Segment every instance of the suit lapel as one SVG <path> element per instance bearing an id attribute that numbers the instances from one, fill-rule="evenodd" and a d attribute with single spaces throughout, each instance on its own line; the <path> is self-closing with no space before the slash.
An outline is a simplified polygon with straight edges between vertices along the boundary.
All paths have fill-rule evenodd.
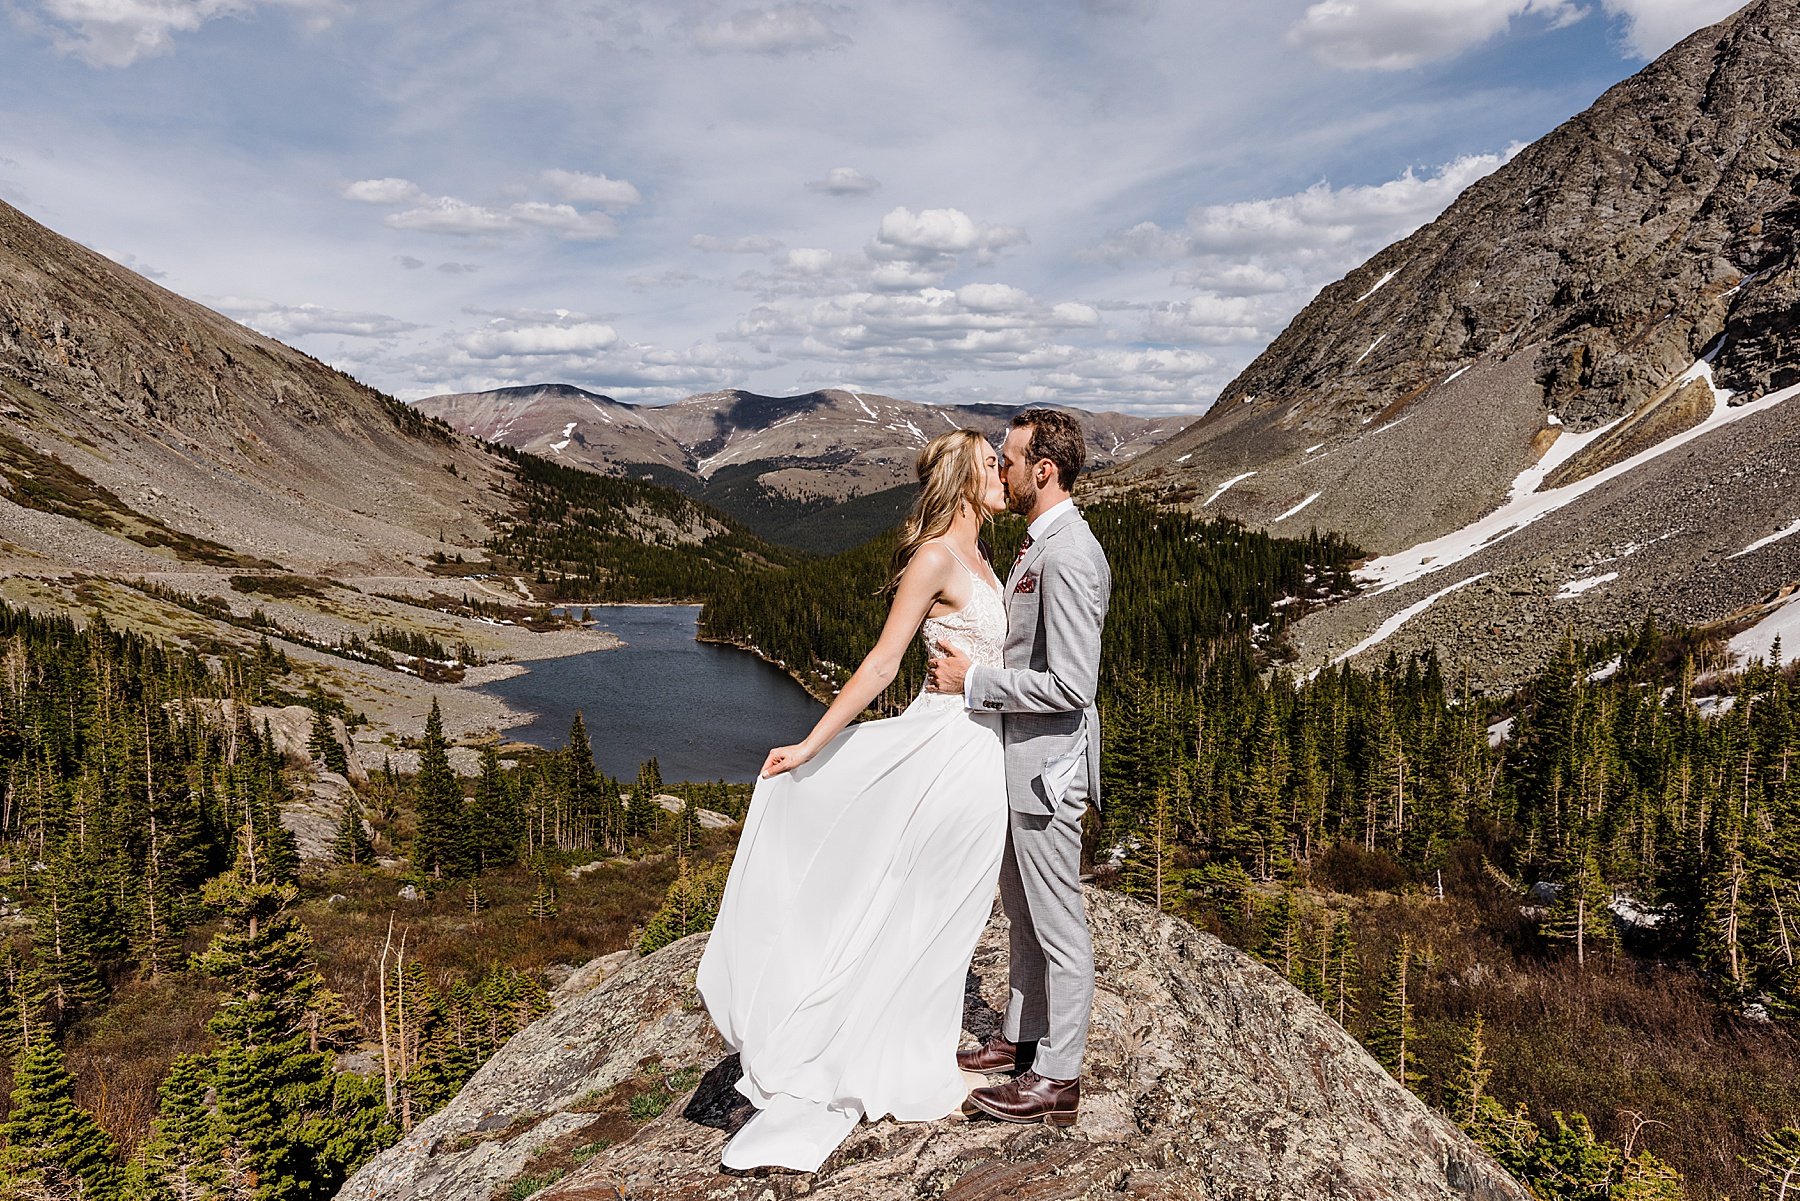
<path id="1" fill-rule="evenodd" d="M 1031 570 L 1047 544 L 1058 533 L 1079 518 L 1079 510 L 1072 507 L 1055 520 L 1041 538 L 1035 540 L 1022 559 L 1020 559 L 1007 579 L 1007 594 L 1010 599 L 1020 579 Z"/>

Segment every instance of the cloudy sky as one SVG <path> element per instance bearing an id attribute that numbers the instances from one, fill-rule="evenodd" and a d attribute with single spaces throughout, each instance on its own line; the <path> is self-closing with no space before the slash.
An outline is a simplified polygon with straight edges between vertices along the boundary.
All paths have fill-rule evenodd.
<path id="1" fill-rule="evenodd" d="M 839 384 L 920 400 L 1047 400 L 1139 412 L 1199 412 L 1321 286 L 1437 214 L 1459 191 L 1692 31 L 1732 12 L 1737 0 L 886 0 L 876 3 L 545 0 L 0 0 L 0 199 L 137 270 L 402 397 L 559 380 L 645 403 L 728 386 L 780 394 Z"/>

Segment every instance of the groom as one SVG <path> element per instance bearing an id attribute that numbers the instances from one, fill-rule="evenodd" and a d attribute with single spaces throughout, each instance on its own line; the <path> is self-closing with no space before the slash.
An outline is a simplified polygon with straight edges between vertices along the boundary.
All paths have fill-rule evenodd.
<path id="1" fill-rule="evenodd" d="M 941 641 L 929 666 L 929 689 L 964 696 L 968 708 L 1002 714 L 1010 826 L 1000 878 L 1002 905 L 1010 923 L 1010 995 L 1002 1028 L 981 1049 L 958 1053 L 958 1066 L 976 1073 L 1019 1072 L 1007 1084 L 973 1090 L 969 1104 L 1001 1121 L 1074 1124 L 1094 986 L 1093 957 L 1079 879 L 1082 817 L 1089 802 L 1099 802 L 1099 725 L 1095 702 L 1102 629 L 1111 593 L 1111 573 L 1104 553 L 1070 497 L 1087 453 L 1080 425 L 1069 413 L 1035 407 L 1016 414 L 1001 448 L 1000 467 L 1009 509 L 1028 519 L 1028 532 L 1006 583 L 1008 627 L 1003 669 L 975 665 L 958 649 Z"/>

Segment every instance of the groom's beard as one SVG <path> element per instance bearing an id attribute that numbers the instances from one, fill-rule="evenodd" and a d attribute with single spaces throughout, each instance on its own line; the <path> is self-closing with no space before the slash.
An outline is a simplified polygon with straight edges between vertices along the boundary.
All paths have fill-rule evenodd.
<path id="1" fill-rule="evenodd" d="M 1028 484 L 1021 488 L 1013 485 L 1010 481 L 1006 481 L 1005 495 L 1008 511 L 1023 516 L 1029 513 L 1037 500 L 1038 490 L 1034 484 Z"/>

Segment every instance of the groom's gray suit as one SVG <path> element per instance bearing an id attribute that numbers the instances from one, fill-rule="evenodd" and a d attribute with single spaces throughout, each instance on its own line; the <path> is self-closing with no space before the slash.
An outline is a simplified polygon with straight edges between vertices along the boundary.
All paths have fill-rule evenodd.
<path id="1" fill-rule="evenodd" d="M 1100 730 L 1095 704 L 1102 630 L 1110 599 L 1111 575 L 1106 556 L 1083 518 L 1072 505 L 1054 518 L 1016 563 L 1006 583 L 1008 626 L 1002 668 L 970 666 L 964 694 L 970 708 L 1001 713 L 1011 823 L 1000 879 L 1003 908 L 1010 921 L 1010 996 L 1002 1033 L 1013 1042 L 1038 1041 L 1033 1071 L 1052 1080 L 1078 1078 L 1086 1045 L 1094 985 L 1093 957 L 1079 879 L 1082 816 L 1088 803 L 1100 802 Z"/>

